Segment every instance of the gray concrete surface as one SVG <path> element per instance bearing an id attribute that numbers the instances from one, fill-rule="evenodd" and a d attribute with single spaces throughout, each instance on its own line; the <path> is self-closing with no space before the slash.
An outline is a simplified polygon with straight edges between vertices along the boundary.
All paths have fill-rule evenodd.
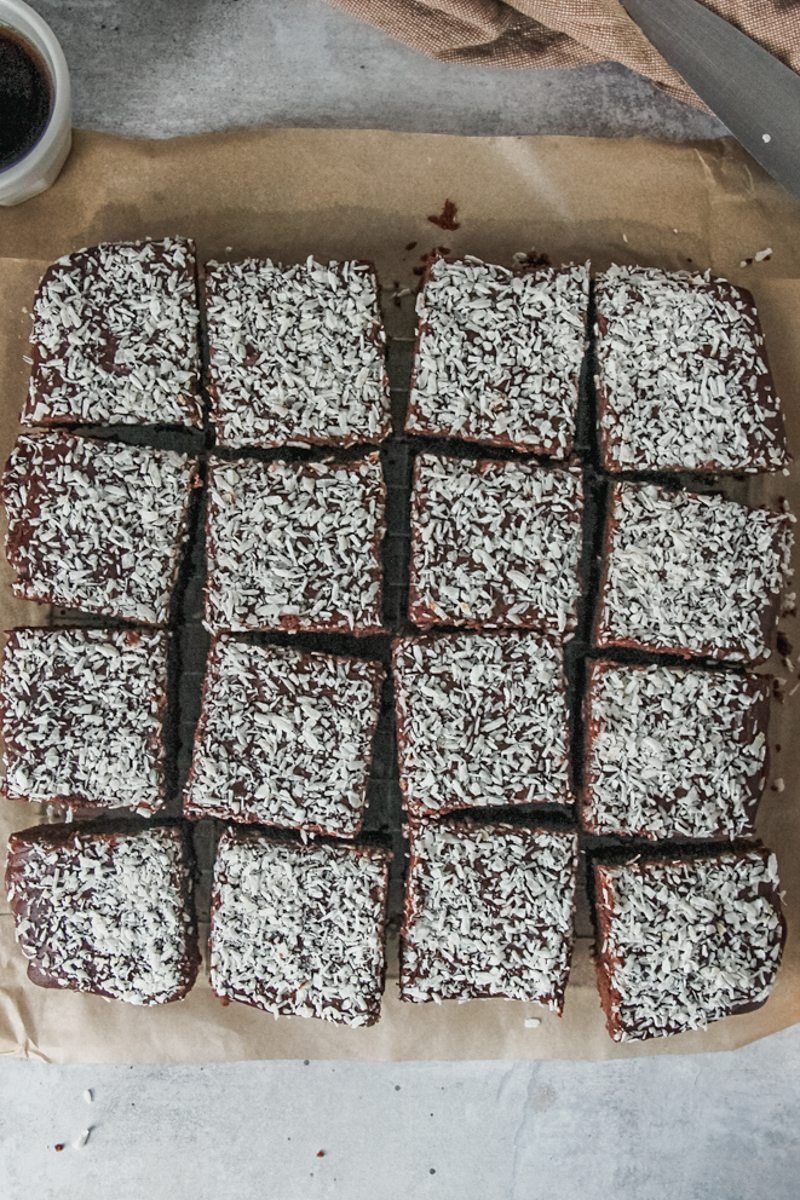
<path id="1" fill-rule="evenodd" d="M 613 1063 L 311 1064 L 273 1063 L 173 1069 L 52 1068 L 9 1063 L 0 1074 L 0 1108 L 4 1145 L 0 1161 L 0 1196 L 44 1200 L 212 1200 L 400 1200 L 762 1200 L 796 1200 L 800 1139 L 791 1083 L 800 1076 L 800 1040 L 789 1031 L 734 1053 Z M 91 1125 L 90 1141 L 80 1149 L 72 1144 Z M 83 1096 L 89 1087 L 95 1098 L 89 1106 Z"/>
<path id="2" fill-rule="evenodd" d="M 800 1028 L 730 1054 L 604 1063 L 325 1064 L 271 1063 L 185 1068 L 57 1068 L 14 1062 L 0 1064 L 0 1200 L 319 1200 L 325 1196 L 351 1200 L 540 1200 L 795 1200 L 800 1193 L 797 1106 L 800 1076 Z M 485 134 L 552 133 L 700 138 L 721 132 L 716 121 L 662 97 L 653 87 L 613 64 L 571 72 L 513 73 L 441 65 L 425 60 L 316 0 L 84 0 L 80 3 L 34 0 L 64 42 L 73 75 L 77 124 L 128 134 L 159 136 L 253 124 L 383 127 Z M 72 1143 L 91 1125 L 91 1139 L 80 1149 Z M 94 1089 L 94 1104 L 83 1100 L 84 1089 Z"/>

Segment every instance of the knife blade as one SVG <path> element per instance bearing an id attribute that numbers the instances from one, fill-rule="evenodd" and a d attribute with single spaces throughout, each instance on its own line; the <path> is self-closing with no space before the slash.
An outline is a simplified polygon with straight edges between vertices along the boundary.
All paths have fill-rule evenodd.
<path id="1" fill-rule="evenodd" d="M 697 0 L 621 0 L 625 9 L 648 39 L 766 171 L 794 194 L 800 195 L 800 76 L 752 39 Z"/>

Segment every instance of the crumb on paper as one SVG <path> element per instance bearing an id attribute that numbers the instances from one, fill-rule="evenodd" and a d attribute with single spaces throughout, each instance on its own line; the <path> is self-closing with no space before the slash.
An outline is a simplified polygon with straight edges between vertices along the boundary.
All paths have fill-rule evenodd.
<path id="1" fill-rule="evenodd" d="M 527 1029 L 535 1029 L 540 1027 L 542 1022 L 540 1018 L 533 1017 L 531 1018 L 526 1018 L 524 1021 L 524 1027 Z"/>
<path id="2" fill-rule="evenodd" d="M 94 1099 L 94 1094 L 92 1088 L 87 1088 L 83 1094 L 83 1098 L 85 1102 L 89 1104 L 93 1103 Z"/>
<path id="3" fill-rule="evenodd" d="M 788 661 L 788 669 L 792 670 L 790 660 L 794 649 L 793 644 L 784 630 L 778 630 L 776 637 L 776 648 L 778 653 L 786 664 Z"/>
<path id="4" fill-rule="evenodd" d="M 775 779 L 773 786 L 773 788 L 776 792 L 781 793 L 785 791 L 785 782 L 783 778 L 780 777 Z"/>
<path id="5" fill-rule="evenodd" d="M 419 256 L 419 262 L 421 265 L 417 266 L 412 269 L 415 276 L 424 276 L 429 266 L 436 257 L 449 255 L 450 248 L 443 245 L 433 247 L 430 251 L 426 252 Z"/>
<path id="6" fill-rule="evenodd" d="M 432 214 L 427 217 L 428 221 L 442 229 L 452 231 L 460 228 L 460 223 L 455 220 L 458 211 L 458 207 L 456 203 L 449 199 L 445 199 L 442 210 L 439 214 Z"/>
<path id="7" fill-rule="evenodd" d="M 90 1139 L 93 1127 L 88 1127 L 83 1130 L 74 1143 L 74 1147 L 78 1149 L 82 1148 L 87 1145 Z"/>
<path id="8" fill-rule="evenodd" d="M 64 1143 L 59 1142 L 54 1144 L 54 1152 L 62 1152 L 65 1147 Z"/>
<path id="9" fill-rule="evenodd" d="M 762 134 L 762 141 L 767 144 L 771 142 L 771 135 L 766 132 Z"/>
<path id="10" fill-rule="evenodd" d="M 772 257 L 773 251 L 771 247 L 768 247 L 756 252 L 753 257 L 755 262 L 760 262 L 768 260 Z"/>
<path id="11" fill-rule="evenodd" d="M 797 693 L 798 690 L 800 690 L 800 682 L 797 683 L 789 690 L 788 695 L 790 697 Z"/>
<path id="12" fill-rule="evenodd" d="M 324 1158 L 327 1152 L 323 1149 L 321 1149 L 317 1151 L 316 1156 L 318 1158 Z"/>
<path id="13" fill-rule="evenodd" d="M 678 228 L 674 227 L 672 229 L 672 233 L 676 236 L 679 232 Z"/>
<path id="14" fill-rule="evenodd" d="M 230 244 L 224 248 L 226 253 L 228 253 L 232 252 L 233 248 Z"/>
<path id="15" fill-rule="evenodd" d="M 621 236 L 624 243 L 627 244 L 629 240 L 627 234 L 623 232 Z"/>
<path id="16" fill-rule="evenodd" d="M 548 254 L 538 252 L 534 247 L 527 251 L 517 251 L 512 256 L 512 262 L 514 267 L 519 268 L 527 268 L 549 267 L 553 264 Z"/>

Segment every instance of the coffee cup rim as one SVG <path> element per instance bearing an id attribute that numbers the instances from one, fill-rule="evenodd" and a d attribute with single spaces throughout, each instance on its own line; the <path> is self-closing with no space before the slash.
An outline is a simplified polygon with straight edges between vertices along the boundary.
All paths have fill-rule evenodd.
<path id="1" fill-rule="evenodd" d="M 69 137 L 71 122 L 71 92 L 69 72 L 64 54 L 58 39 L 46 21 L 23 0 L 0 0 L 0 27 L 11 30 L 30 43 L 43 59 L 50 75 L 52 90 L 52 101 L 47 123 L 40 137 L 22 158 L 0 170 L 0 193 L 11 193 L 24 186 L 28 178 L 47 169 L 52 158 L 59 155 L 65 139 Z"/>

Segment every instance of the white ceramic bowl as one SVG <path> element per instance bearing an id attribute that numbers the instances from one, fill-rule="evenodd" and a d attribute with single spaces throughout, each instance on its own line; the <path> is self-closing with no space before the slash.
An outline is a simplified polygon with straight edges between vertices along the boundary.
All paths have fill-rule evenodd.
<path id="1" fill-rule="evenodd" d="M 0 0 L 0 32 L 5 27 L 17 32 L 37 50 L 48 68 L 53 90 L 53 103 L 48 123 L 41 137 L 21 160 L 0 171 L 0 205 L 7 206 L 19 203 L 47 189 L 56 179 L 69 153 L 71 145 L 71 95 L 69 75 L 65 57 L 58 41 L 47 23 L 23 0 Z"/>

